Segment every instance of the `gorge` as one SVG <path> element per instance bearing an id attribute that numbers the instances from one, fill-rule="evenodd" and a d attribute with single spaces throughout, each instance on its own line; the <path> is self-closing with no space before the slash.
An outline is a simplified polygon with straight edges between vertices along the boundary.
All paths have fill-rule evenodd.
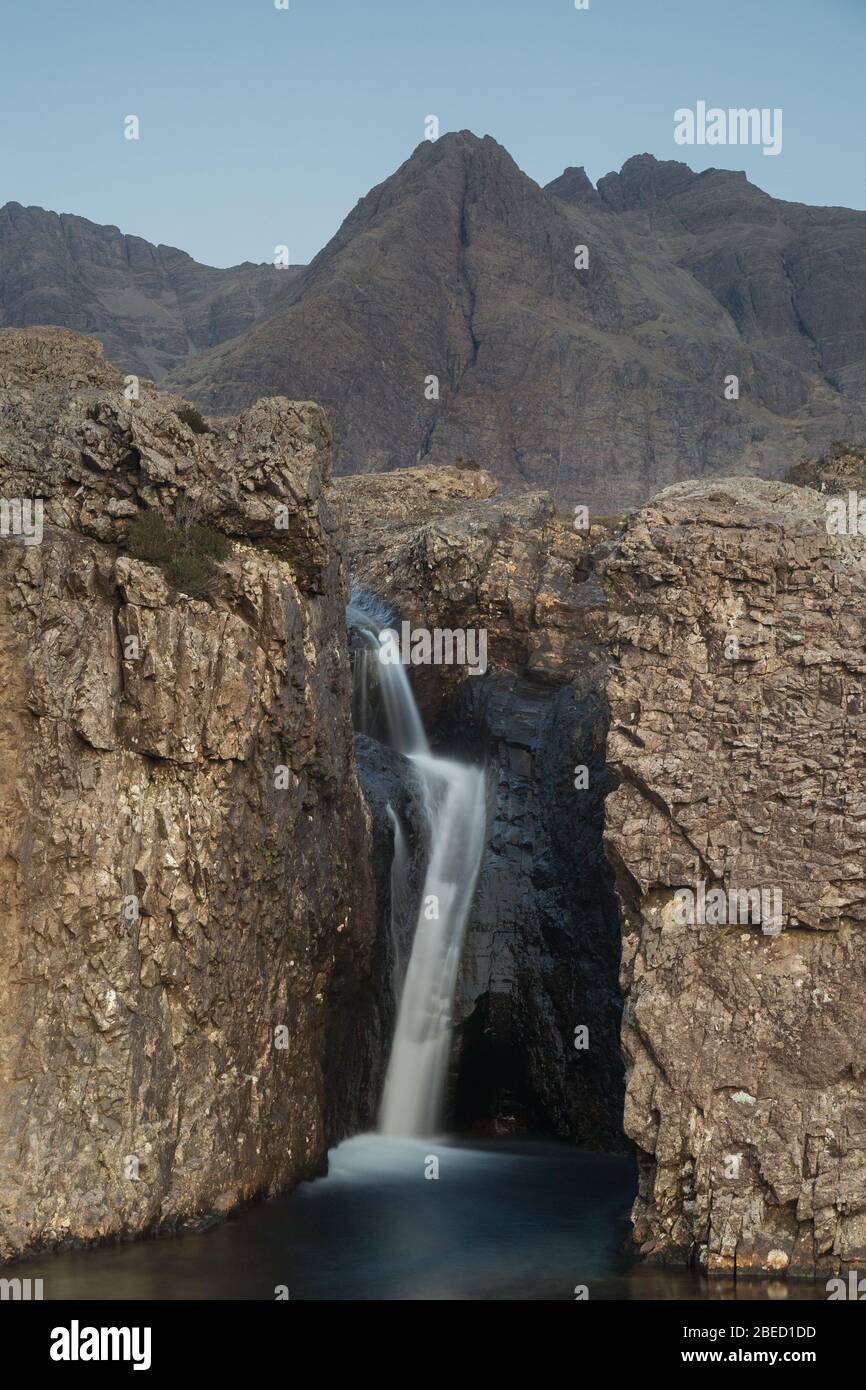
<path id="1" fill-rule="evenodd" d="M 0 733 L 2 957 L 0 961 L 0 1258 L 26 1258 L 53 1298 L 75 1278 L 105 1292 L 163 1280 L 189 1298 L 213 1264 L 211 1288 L 239 1296 L 382 1296 L 336 1238 L 351 1218 L 401 1297 L 575 1297 L 641 1297 L 665 1287 L 689 1298 L 702 1271 L 724 1291 L 735 1276 L 784 1277 L 789 1298 L 866 1260 L 866 1131 L 861 1062 L 864 888 L 864 597 L 866 565 L 855 537 L 827 531 L 822 481 L 857 486 L 857 457 L 792 482 L 716 478 L 676 484 L 630 515 L 601 517 L 581 533 L 543 491 L 502 496 L 485 469 L 425 466 L 330 479 L 331 421 L 318 406 L 272 397 L 194 430 L 182 399 L 145 383 L 134 401 L 95 341 L 64 329 L 0 331 L 0 493 L 43 500 L 43 544 L 3 540 L 0 632 L 5 686 Z M 171 581 L 167 560 L 133 554 L 129 528 L 141 514 L 185 515 L 227 546 L 194 593 Z M 676 890 L 701 882 L 732 892 L 780 884 L 783 931 L 676 921 Z M 380 660 L 380 633 L 401 626 L 487 633 L 487 670 Z M 206 1229 L 206 1236 L 83 1252 L 63 1248 Z M 478 1266 L 460 1271 L 448 1254 L 469 1230 L 478 1237 Z M 415 1233 L 398 1255 L 392 1221 Z M 633 1253 L 622 1253 L 633 1200 Z"/>

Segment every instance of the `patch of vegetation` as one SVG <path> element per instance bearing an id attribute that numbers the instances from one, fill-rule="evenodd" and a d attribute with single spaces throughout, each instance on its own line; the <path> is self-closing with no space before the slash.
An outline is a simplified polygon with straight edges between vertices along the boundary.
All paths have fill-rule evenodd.
<path id="1" fill-rule="evenodd" d="M 833 441 L 829 452 L 827 458 L 836 458 L 850 455 L 860 459 L 866 459 L 866 444 L 841 441 Z"/>
<path id="2" fill-rule="evenodd" d="M 197 434 L 203 435 L 211 432 L 210 428 L 199 410 L 191 405 L 185 404 L 175 412 L 178 418 Z"/>
<path id="3" fill-rule="evenodd" d="M 165 568 L 166 577 L 173 588 L 192 597 L 213 596 L 215 592 L 214 583 L 214 566 L 209 557 L 194 552 L 176 556 Z"/>
<path id="4" fill-rule="evenodd" d="M 214 597 L 218 591 L 217 563 L 225 559 L 231 549 L 225 535 L 195 521 L 195 508 L 187 503 L 171 518 L 156 510 L 142 513 L 131 522 L 127 535 L 127 546 L 132 557 L 160 566 L 171 587 L 193 597 Z"/>
<path id="5" fill-rule="evenodd" d="M 134 518 L 130 524 L 127 534 L 127 546 L 134 558 L 161 565 L 168 563 L 175 552 L 177 544 L 173 530 L 163 514 L 157 511 L 146 511 Z"/>
<path id="6" fill-rule="evenodd" d="M 260 847 L 261 853 L 268 867 L 272 866 L 276 860 L 278 855 L 278 851 L 273 845 L 266 841 Z"/>

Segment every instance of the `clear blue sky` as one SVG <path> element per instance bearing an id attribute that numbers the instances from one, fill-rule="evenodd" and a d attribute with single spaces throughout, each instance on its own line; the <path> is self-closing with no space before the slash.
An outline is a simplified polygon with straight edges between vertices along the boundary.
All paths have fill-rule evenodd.
<path id="1" fill-rule="evenodd" d="M 307 261 L 321 248 L 359 197 L 392 172 L 421 140 L 425 115 L 437 114 L 443 131 L 466 128 L 496 137 L 529 175 L 544 184 L 571 164 L 584 164 L 594 181 L 636 152 L 684 159 L 694 167 L 743 167 L 754 182 L 782 198 L 866 208 L 866 0 L 590 0 L 589 11 L 576 12 L 573 0 L 291 0 L 288 12 L 266 0 L 21 0 L 4 6 L 0 88 L 0 203 L 12 200 L 82 215 L 185 250 L 211 265 L 271 259 L 275 244 L 288 243 L 292 261 Z M 673 143 L 673 111 L 703 99 L 716 106 L 783 107 L 785 148 L 776 159 L 748 147 L 680 148 Z M 123 139 L 123 118 L 130 113 L 141 117 L 141 141 Z"/>

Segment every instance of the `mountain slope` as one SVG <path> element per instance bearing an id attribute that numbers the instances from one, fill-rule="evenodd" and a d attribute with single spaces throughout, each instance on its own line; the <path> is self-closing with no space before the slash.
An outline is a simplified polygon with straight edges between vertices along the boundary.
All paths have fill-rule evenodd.
<path id="1" fill-rule="evenodd" d="M 610 211 L 637 237 L 652 232 L 663 235 L 673 259 L 713 293 L 746 341 L 785 357 L 801 369 L 822 374 L 836 390 L 866 390 L 866 213 L 842 208 L 817 207 L 775 200 L 734 171 L 709 170 L 697 175 L 684 164 L 658 161 L 645 154 L 627 162 L 620 174 L 608 174 L 592 192 L 597 207 Z M 587 193 L 565 175 L 546 189 L 576 206 L 584 206 Z"/>
<path id="2" fill-rule="evenodd" d="M 84 221 L 11 205 L 0 211 L 0 323 L 56 322 L 92 332 L 119 366 L 148 373 L 217 413 L 239 410 L 265 394 L 319 400 L 336 412 L 338 473 L 367 472 L 474 457 L 508 488 L 551 488 L 562 503 L 585 503 L 602 512 L 640 504 L 657 489 L 686 477 L 733 473 L 775 475 L 841 439 L 866 439 L 866 213 L 778 202 L 729 170 L 694 173 L 686 164 L 639 155 L 593 186 L 582 168 L 571 168 L 542 190 L 493 139 L 462 132 L 421 144 L 400 169 L 361 200 L 311 266 L 278 272 L 264 265 L 212 271 L 182 254 Z M 577 246 L 588 247 L 589 268 L 575 269 Z M 739 381 L 739 399 L 725 398 L 730 377 Z"/>
<path id="3" fill-rule="evenodd" d="M 101 339 L 108 356 L 122 368 L 159 380 L 191 352 L 201 351 L 245 330 L 298 272 L 297 266 L 279 273 L 272 265 L 245 264 L 225 270 L 203 266 L 181 251 L 120 233 L 117 228 L 12 202 L 0 208 L 0 326 L 17 327 L 51 323 L 92 334 Z"/>
<path id="4" fill-rule="evenodd" d="M 610 509 L 639 503 L 660 487 L 683 477 L 728 472 L 776 473 L 835 438 L 866 434 L 866 263 L 863 250 L 866 214 L 777 203 L 738 175 L 715 171 L 696 176 L 687 166 L 640 156 L 593 187 L 582 170 L 572 169 L 542 191 L 494 140 L 463 132 L 421 145 L 399 170 L 359 203 L 327 247 L 258 321 L 237 338 L 182 364 L 171 379 L 208 410 L 237 410 L 263 393 L 315 398 L 336 408 L 339 472 L 371 471 L 472 456 L 511 486 L 551 486 L 561 500 Z M 732 374 L 740 379 L 740 399 L 725 399 L 725 381 Z M 589 269 L 573 268 L 577 245 L 589 248 Z M 439 400 L 425 398 L 425 379 L 439 377 Z"/>

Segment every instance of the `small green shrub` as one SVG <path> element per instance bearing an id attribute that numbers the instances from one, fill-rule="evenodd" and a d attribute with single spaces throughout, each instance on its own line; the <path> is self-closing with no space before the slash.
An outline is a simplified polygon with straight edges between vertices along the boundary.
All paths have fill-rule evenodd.
<path id="1" fill-rule="evenodd" d="M 127 535 L 127 547 L 134 558 L 161 565 L 168 563 L 176 552 L 178 545 L 177 535 L 161 512 L 155 511 L 147 511 L 138 515 L 130 524 Z"/>
<path id="2" fill-rule="evenodd" d="M 216 562 L 226 559 L 230 551 L 230 545 L 227 537 L 220 532 L 194 522 L 186 531 L 188 542 L 195 553 L 205 556 Z"/>
<path id="3" fill-rule="evenodd" d="M 210 428 L 199 410 L 191 405 L 184 405 L 176 411 L 177 417 L 197 434 L 201 435 L 211 433 Z"/>
<path id="4" fill-rule="evenodd" d="M 172 559 L 165 568 L 165 574 L 168 581 L 173 588 L 192 597 L 203 597 L 212 594 L 214 590 L 213 580 L 214 574 L 213 563 L 209 557 L 193 551 L 189 551 Z"/>
<path id="5" fill-rule="evenodd" d="M 159 511 L 147 511 L 135 518 L 130 525 L 127 535 L 127 548 L 133 557 L 159 566 L 172 588 L 194 597 L 213 597 L 219 591 L 215 565 L 229 555 L 230 544 L 224 535 L 199 523 L 177 518 L 169 518 Z"/>

